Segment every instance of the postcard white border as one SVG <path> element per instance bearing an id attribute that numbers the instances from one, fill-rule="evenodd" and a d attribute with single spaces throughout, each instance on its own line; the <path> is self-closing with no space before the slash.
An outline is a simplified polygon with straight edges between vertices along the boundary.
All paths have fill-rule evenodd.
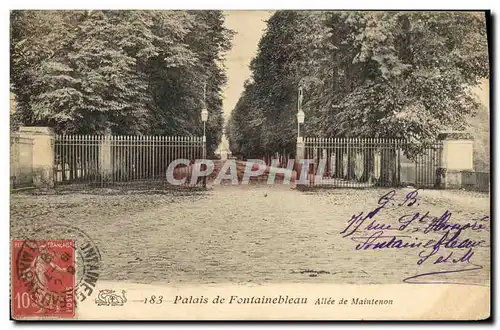
<path id="1" fill-rule="evenodd" d="M 499 2 L 478 0 L 472 2 L 463 0 L 443 1 L 430 0 L 398 2 L 388 1 L 371 1 L 351 0 L 347 2 L 338 2 L 313 0 L 296 2 L 286 1 L 270 1 L 258 0 L 243 2 L 224 0 L 213 1 L 209 2 L 198 0 L 173 1 L 169 3 L 157 1 L 145 0 L 139 2 L 130 0 L 114 1 L 91 0 L 75 2 L 53 0 L 40 2 L 41 1 L 28 0 L 30 1 L 6 1 L 1 4 L 2 8 L 1 15 L 2 27 L 1 31 L 2 61 L 3 72 L 7 75 L 7 79 L 2 79 L 2 88 L 4 104 L 8 105 L 9 93 L 8 71 L 9 65 L 9 9 L 70 9 L 93 8 L 120 9 L 231 9 L 241 10 L 245 9 L 262 10 L 285 9 L 492 9 L 493 15 L 498 14 Z M 5 265 L 9 265 L 9 250 L 7 246 L 9 239 L 9 186 L 7 175 L 9 170 L 8 158 L 4 156 L 4 162 L 1 163 L 1 172 L 5 174 L 1 176 L 2 196 L 1 200 L 4 230 L 1 230 L 5 249 L 0 258 Z M 8 297 L 9 293 L 9 267 L 4 267 L 1 276 L 3 285 L 0 286 L 2 310 L 6 313 L 9 307 Z M 3 145 L 2 150 L 9 150 L 8 141 L 9 129 L 8 110 L 4 109 L 0 123 L 2 127 L 0 131 L 4 136 L 1 140 Z M 84 328 L 98 328 L 103 327 L 107 324 L 84 324 Z M 8 321 L 4 314 L 2 321 L 2 326 L 13 327 L 13 323 Z M 364 326 L 361 324 L 351 325 L 332 324 L 339 328 Z M 495 47 L 498 42 L 498 20 L 495 27 Z M 257 328 L 267 327 L 272 325 L 256 324 L 249 326 Z M 496 96 L 498 92 L 498 81 L 492 94 Z M 52 328 L 54 325 L 44 324 L 40 328 Z M 130 326 L 141 328 L 147 325 L 131 324 Z M 495 54 L 495 63 L 498 63 L 498 50 Z M 176 327 L 184 325 L 167 324 L 168 327 Z M 437 324 L 426 324 L 426 327 L 440 326 Z M 497 114 L 495 124 L 500 120 Z M 498 195 L 494 202 L 498 205 Z M 494 262 L 498 262 L 498 252 Z M 498 234 L 498 225 L 494 233 Z M 499 144 L 496 143 L 495 153 Z M 498 177 L 494 184 L 498 182 Z M 302 324 L 301 326 L 310 326 Z"/>

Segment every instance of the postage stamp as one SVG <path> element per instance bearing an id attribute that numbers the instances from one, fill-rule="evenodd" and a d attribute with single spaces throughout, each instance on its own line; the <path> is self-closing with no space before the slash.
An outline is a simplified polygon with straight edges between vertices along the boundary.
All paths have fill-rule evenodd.
<path id="1" fill-rule="evenodd" d="M 101 256 L 98 248 L 85 232 L 78 228 L 63 224 L 59 224 L 37 229 L 32 235 L 30 239 L 12 240 L 12 268 L 11 273 L 12 281 L 12 315 L 14 319 L 27 317 L 46 318 L 74 318 L 76 314 L 76 305 L 85 300 L 94 293 L 100 270 Z"/>
<path id="2" fill-rule="evenodd" d="M 75 314 L 74 292 L 75 276 L 75 264 L 74 241 L 68 240 L 28 241 L 15 240 L 12 243 L 12 313 L 14 317 L 50 316 L 64 318 L 72 318 Z"/>

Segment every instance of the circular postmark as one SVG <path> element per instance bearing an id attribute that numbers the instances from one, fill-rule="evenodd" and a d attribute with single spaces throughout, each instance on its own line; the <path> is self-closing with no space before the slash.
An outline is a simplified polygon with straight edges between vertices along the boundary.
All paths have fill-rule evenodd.
<path id="1" fill-rule="evenodd" d="M 101 268 L 101 256 L 98 248 L 89 236 L 79 228 L 64 224 L 58 224 L 40 228 L 31 233 L 26 240 L 21 240 L 16 249 L 15 272 L 16 279 L 29 294 L 32 302 L 45 311 L 58 311 L 62 308 L 82 302 L 94 292 Z"/>

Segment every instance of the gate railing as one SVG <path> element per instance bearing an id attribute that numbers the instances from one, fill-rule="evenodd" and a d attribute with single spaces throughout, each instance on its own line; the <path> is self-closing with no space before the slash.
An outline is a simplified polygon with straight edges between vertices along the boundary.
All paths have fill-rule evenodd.
<path id="1" fill-rule="evenodd" d="M 318 169 L 323 167 L 323 173 L 318 176 L 310 175 L 311 179 L 308 184 L 337 186 L 342 187 L 398 186 L 410 185 L 418 187 L 434 187 L 439 179 L 438 170 L 441 166 L 442 143 L 438 142 L 424 144 L 410 143 L 403 139 L 367 138 L 305 138 L 305 154 L 303 158 L 313 160 L 308 169 L 310 174 L 318 174 Z"/>
<path id="2" fill-rule="evenodd" d="M 176 159 L 188 159 L 192 161 L 203 157 L 203 141 L 201 137 L 166 136 L 119 136 L 97 135 L 56 135 L 55 140 L 54 180 L 56 184 L 81 182 L 102 184 L 117 183 L 144 182 L 167 183 L 166 175 L 169 164 Z M 182 170 L 179 165 L 175 171 Z"/>

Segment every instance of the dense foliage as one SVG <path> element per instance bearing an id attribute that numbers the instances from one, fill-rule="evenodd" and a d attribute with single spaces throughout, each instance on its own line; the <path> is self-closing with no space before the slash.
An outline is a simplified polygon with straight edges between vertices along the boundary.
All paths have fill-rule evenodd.
<path id="1" fill-rule="evenodd" d="M 210 115 L 207 125 L 208 150 L 214 150 L 220 141 L 223 123 L 222 108 L 222 89 L 226 79 L 223 61 L 225 52 L 229 50 L 232 32 L 224 27 L 224 17 L 221 11 L 89 11 L 12 11 L 11 16 L 11 85 L 16 97 L 17 107 L 15 115 L 18 122 L 25 125 L 43 125 L 53 127 L 58 133 L 100 134 L 109 131 L 115 134 L 201 135 L 202 128 L 200 114 L 203 103 L 203 90 L 206 83 L 206 104 Z"/>
<path id="2" fill-rule="evenodd" d="M 305 135 L 311 137 L 405 137 L 411 140 L 426 142 L 435 138 L 438 132 L 448 128 L 462 130 L 467 118 L 476 112 L 479 106 L 470 91 L 481 79 L 489 77 L 489 70 L 485 18 L 483 13 L 449 12 L 354 12 L 278 11 L 269 19 L 267 29 L 259 44 L 258 54 L 251 63 L 252 81 L 248 82 L 228 124 L 229 139 L 233 152 L 251 156 L 286 150 L 293 153 L 296 133 L 297 92 L 299 85 L 304 88 Z"/>

